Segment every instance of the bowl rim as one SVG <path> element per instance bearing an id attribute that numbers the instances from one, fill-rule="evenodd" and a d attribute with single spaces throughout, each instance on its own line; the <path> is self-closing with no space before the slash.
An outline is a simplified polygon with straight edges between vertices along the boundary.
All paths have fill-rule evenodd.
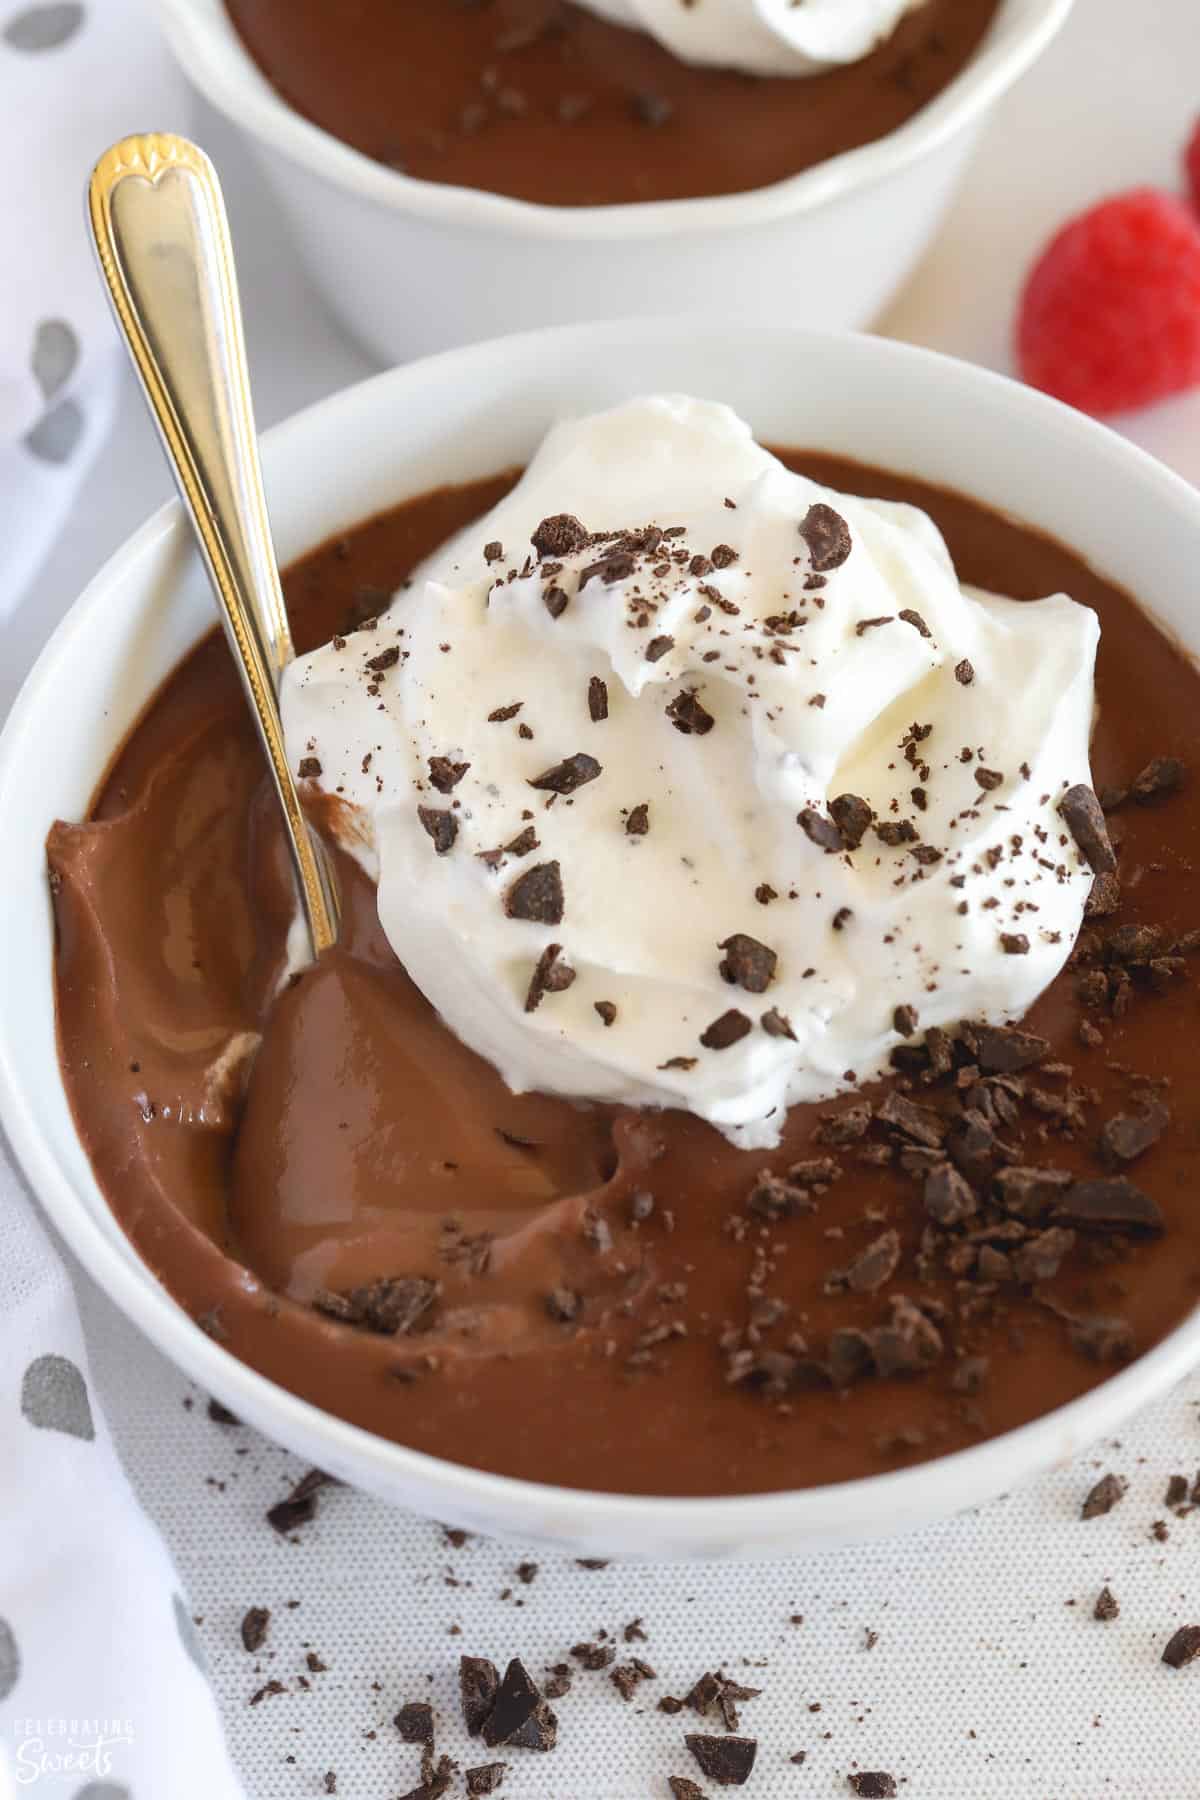
<path id="1" fill-rule="evenodd" d="M 534 238 L 570 241 L 633 239 L 764 224 L 790 214 L 815 210 L 898 172 L 942 146 L 976 120 L 1033 63 L 1064 24 L 1074 0 L 1002 0 L 983 44 L 959 75 L 903 125 L 891 133 L 768 186 L 729 195 L 576 207 L 551 206 L 475 189 L 419 179 L 385 167 L 305 118 L 272 88 L 239 38 L 222 0 L 153 0 L 168 41 L 193 85 L 234 122 L 275 151 L 362 200 L 431 222 Z"/>
<path id="2" fill-rule="evenodd" d="M 1150 1350 L 1067 1404 L 982 1443 L 903 1467 L 838 1483 L 741 1495 L 642 1495 L 561 1487 L 507 1476 L 429 1455 L 351 1424 L 273 1382 L 214 1342 L 175 1301 L 110 1217 L 108 1231 L 84 1201 L 53 1146 L 39 1134 L 30 1095 L 37 1077 L 24 1066 L 18 1023 L 0 1015 L 0 1123 L 34 1194 L 78 1260 L 128 1318 L 180 1369 L 272 1436 L 320 1445 L 318 1459 L 333 1470 L 353 1468 L 359 1481 L 366 1466 L 394 1486 L 403 1481 L 422 1492 L 422 1505 L 452 1517 L 490 1517 L 517 1534 L 520 1520 L 551 1519 L 555 1536 L 579 1542 L 643 1541 L 674 1557 L 730 1554 L 732 1545 L 785 1549 L 810 1529 L 812 1538 L 831 1537 L 830 1519 L 837 1518 L 842 1539 L 880 1535 L 880 1518 L 903 1524 L 956 1509 L 954 1504 L 930 1504 L 930 1493 L 960 1491 L 967 1506 L 1093 1442 L 1200 1363 L 1200 1305 Z M 928 381 L 951 379 L 1022 407 L 1032 435 L 1041 423 L 1068 448 L 1106 448 L 1161 495 L 1162 507 L 1189 513 L 1200 542 L 1200 491 L 1138 447 L 1072 409 L 1002 376 L 930 350 L 872 336 L 760 325 L 753 328 L 767 354 L 773 339 L 807 355 L 850 354 L 877 361 L 906 361 Z M 502 347 L 513 352 L 604 348 L 633 332 L 650 345 L 678 341 L 682 320 L 645 320 L 556 327 L 467 346 L 369 377 L 288 418 L 263 436 L 267 462 L 299 460 L 340 411 L 352 416 L 367 394 L 389 393 L 401 417 L 405 386 L 470 379 L 473 365 L 491 362 Z M 118 548 L 63 617 L 27 678 L 0 735 L 0 831 L 10 803 L 23 738 L 59 684 L 59 670 L 81 639 L 93 642 L 110 608 L 144 559 L 187 533 L 177 501 L 169 501 Z"/>

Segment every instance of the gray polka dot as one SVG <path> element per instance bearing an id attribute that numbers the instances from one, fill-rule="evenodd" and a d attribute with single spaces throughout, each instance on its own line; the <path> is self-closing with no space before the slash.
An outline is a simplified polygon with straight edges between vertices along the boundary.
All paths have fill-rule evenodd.
<path id="1" fill-rule="evenodd" d="M 49 401 L 61 389 L 75 369 L 79 358 L 79 344 L 75 332 L 68 323 L 59 318 L 40 321 L 35 333 L 31 366 L 44 398 Z"/>
<path id="2" fill-rule="evenodd" d="M 208 1671 L 206 1657 L 194 1621 L 188 1612 L 181 1596 L 177 1593 L 171 1598 L 176 1624 L 184 1649 L 199 1671 L 207 1677 Z"/>
<path id="3" fill-rule="evenodd" d="M 37 5 L 24 8 L 13 16 L 3 28 L 3 38 L 11 46 L 19 51 L 36 52 L 58 48 L 76 34 L 83 21 L 85 8 L 76 0 L 55 0 L 55 3 Z"/>
<path id="4" fill-rule="evenodd" d="M 75 1800 L 132 1800 L 131 1791 L 126 1785 L 104 1782 L 90 1783 L 76 1794 Z"/>
<path id="5" fill-rule="evenodd" d="M 23 439 L 24 447 L 40 460 L 55 464 L 65 463 L 73 453 L 83 432 L 84 422 L 82 411 L 74 400 L 68 399 L 61 402 L 43 417 Z"/>
<path id="6" fill-rule="evenodd" d="M 21 1409 L 26 1419 L 37 1428 L 61 1432 L 88 1441 L 94 1439 L 95 1431 L 86 1384 L 78 1366 L 61 1355 L 44 1355 L 33 1362 L 26 1371 L 22 1384 Z"/>
<path id="7" fill-rule="evenodd" d="M 12 1629 L 5 1620 L 0 1619 L 0 1702 L 4 1701 L 13 1692 L 21 1671 L 20 1655 Z"/>

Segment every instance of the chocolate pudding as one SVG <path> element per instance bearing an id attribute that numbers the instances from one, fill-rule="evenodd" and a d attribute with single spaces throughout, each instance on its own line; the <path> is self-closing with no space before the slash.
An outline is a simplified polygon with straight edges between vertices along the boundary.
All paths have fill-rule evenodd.
<path id="1" fill-rule="evenodd" d="M 306 118 L 375 160 L 424 180 L 479 189 L 553 206 L 591 206 L 732 194 L 770 185 L 897 130 L 947 87 L 975 55 L 1000 0 L 930 0 L 904 16 L 890 35 L 863 59 L 810 76 L 755 75 L 682 61 L 648 33 L 612 22 L 566 0 L 497 0 L 447 5 L 444 0 L 360 0 L 350 9 L 321 0 L 226 0 L 231 18 L 260 69 L 286 102 Z"/>
<path id="2" fill-rule="evenodd" d="M 281 835 L 237 675 L 214 633 L 170 677 L 102 780 L 88 823 L 56 826 L 47 846 L 58 929 L 57 1002 L 63 1073 L 82 1140 L 113 1210 L 141 1256 L 192 1317 L 232 1353 L 299 1396 L 403 1445 L 490 1470 L 574 1487 L 678 1495 L 751 1493 L 846 1480 L 971 1445 L 1077 1397 L 1180 1323 L 1200 1294 L 1193 958 L 1200 941 L 1200 791 L 1182 769 L 1200 709 L 1200 673 L 1136 606 L 1066 549 L 953 493 L 881 470 L 797 450 L 782 460 L 836 489 L 916 504 L 940 526 L 963 581 L 1026 601 L 1062 589 L 1101 619 L 1092 768 L 1119 869 L 1098 874 L 1076 949 L 1020 1026 L 928 1030 L 905 1008 L 891 1076 L 830 1102 L 791 1107 L 777 1150 L 740 1150 L 698 1116 L 511 1093 L 494 1069 L 445 1028 L 384 939 L 371 881 L 339 850 L 346 925 L 339 948 L 279 986 L 294 903 Z M 302 559 L 284 578 L 297 645 L 303 650 L 376 614 L 419 560 L 490 508 L 517 478 L 511 473 L 411 500 Z M 1070 829 L 1095 868 L 1109 862 L 1104 818 L 1079 801 Z M 329 792 L 313 799 L 329 825 L 342 803 Z M 487 14 L 451 14 L 464 31 Z"/>

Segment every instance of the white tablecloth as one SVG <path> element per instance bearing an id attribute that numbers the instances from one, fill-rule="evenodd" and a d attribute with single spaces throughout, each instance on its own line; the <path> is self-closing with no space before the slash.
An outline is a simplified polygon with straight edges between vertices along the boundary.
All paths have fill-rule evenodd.
<path id="1" fill-rule="evenodd" d="M 1200 1518 L 1174 1520 L 1160 1505 L 1168 1473 L 1200 1467 L 1200 1377 L 1076 1465 L 976 1514 L 898 1542 L 785 1564 L 727 1569 L 616 1566 L 592 1572 L 548 1556 L 531 1586 L 514 1581 L 518 1547 L 445 1543 L 439 1529 L 346 1491 L 331 1492 L 298 1546 L 275 1536 L 262 1514 L 300 1470 L 255 1434 L 214 1424 L 183 1381 L 79 1274 L 78 1283 L 94 1383 L 134 1487 L 174 1553 L 222 1706 L 231 1752 L 255 1800 L 298 1800 L 325 1792 L 330 1770 L 341 1800 L 392 1800 L 418 1784 L 417 1751 L 402 1745 L 390 1721 L 401 1700 L 431 1696 L 446 1726 L 443 1748 L 471 1762 L 452 1694 L 458 1652 L 555 1662 L 578 1640 L 642 1615 L 649 1642 L 633 1646 L 662 1677 L 626 1708 L 603 1674 L 583 1675 L 560 1705 L 560 1749 L 549 1758 L 513 1751 L 504 1800 L 667 1800 L 666 1774 L 697 1775 L 682 1750 L 683 1722 L 654 1712 L 654 1700 L 716 1665 L 765 1691 L 742 1716 L 762 1747 L 748 1796 L 845 1795 L 853 1768 L 891 1770 L 911 1800 L 1189 1800 L 1200 1795 L 1200 1669 L 1164 1669 L 1159 1652 L 1176 1625 L 1200 1620 Z M 1015 289 L 1030 255 L 1067 211 L 1106 191 L 1146 180 L 1175 183 L 1176 153 L 1200 101 L 1198 0 L 1080 0 L 1065 36 L 998 116 L 944 237 L 886 323 L 893 333 L 1005 368 Z M 368 371 L 368 362 L 339 336 L 302 279 L 269 199 L 231 131 L 207 116 L 196 127 L 224 174 L 238 243 L 260 420 L 264 425 Z M 113 441 L 4 645 L 0 711 L 6 707 L 38 645 L 100 561 L 168 490 L 151 435 L 127 387 Z M 1127 422 L 1130 435 L 1200 483 L 1200 394 Z M 1129 1476 L 1130 1493 L 1109 1516 L 1081 1523 L 1079 1501 L 1104 1468 Z M 250 1604 L 273 1609 L 266 1651 L 247 1655 L 238 1626 Z M 1119 1597 L 1120 1618 L 1104 1625 L 1090 1616 L 1102 1583 Z M 249 1703 L 271 1677 L 288 1690 Z M 119 1800 L 117 1789 L 97 1788 L 86 1800 Z M 1168 1520 L 1168 1541 L 1151 1536 L 1153 1520 Z M 307 1671 L 310 1648 L 328 1669 Z"/>

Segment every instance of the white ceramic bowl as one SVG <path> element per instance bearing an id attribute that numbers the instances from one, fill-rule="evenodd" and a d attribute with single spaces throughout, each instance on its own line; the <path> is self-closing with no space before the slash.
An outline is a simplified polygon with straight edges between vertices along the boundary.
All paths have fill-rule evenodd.
<path id="1" fill-rule="evenodd" d="M 806 326 L 852 328 L 870 324 L 902 282 L 933 235 L 990 108 L 1045 47 L 1069 13 L 1071 0 L 1003 0 L 985 44 L 960 76 L 901 130 L 776 185 L 739 195 L 619 206 L 558 208 L 411 178 L 379 165 L 301 117 L 274 92 L 241 44 L 220 0 L 155 0 L 160 19 L 184 71 L 203 94 L 247 133 L 279 195 L 311 275 L 347 328 L 388 363 L 505 332 L 586 319 L 679 314 L 783 320 Z"/>
<path id="2" fill-rule="evenodd" d="M 589 1553 L 710 1556 L 769 1555 L 894 1532 L 972 1505 L 1072 1454 L 1165 1390 L 1200 1360 L 1200 1313 L 1086 1397 L 1009 1435 L 933 1462 L 826 1489 L 722 1499 L 645 1499 L 545 1488 L 459 1467 L 394 1445 L 317 1410 L 242 1365 L 200 1331 L 145 1270 L 108 1210 L 76 1136 L 58 1069 L 52 1006 L 53 924 L 44 871 L 44 836 L 55 817 L 82 818 L 100 774 L 164 676 L 213 621 L 214 612 L 176 506 L 160 510 L 105 567 L 67 616 L 29 678 L 0 742 L 0 840 L 5 846 L 6 954 L 0 961 L 0 1116 L 31 1183 L 67 1241 L 111 1297 L 181 1368 L 243 1417 L 320 1466 L 382 1497 L 475 1530 L 558 1542 Z M 1200 494 L 1115 435 L 1032 391 L 968 366 L 885 340 L 803 333 L 789 328 L 654 321 L 569 328 L 475 346 L 380 376 L 328 400 L 269 433 L 263 447 L 267 482 L 280 557 L 290 559 L 381 508 L 444 482 L 485 476 L 527 458 L 553 419 L 657 389 L 688 390 L 733 404 L 768 442 L 818 447 L 952 485 L 1070 543 L 1112 580 L 1129 586 L 1190 649 L 1200 647 L 1192 574 L 1200 559 Z"/>

